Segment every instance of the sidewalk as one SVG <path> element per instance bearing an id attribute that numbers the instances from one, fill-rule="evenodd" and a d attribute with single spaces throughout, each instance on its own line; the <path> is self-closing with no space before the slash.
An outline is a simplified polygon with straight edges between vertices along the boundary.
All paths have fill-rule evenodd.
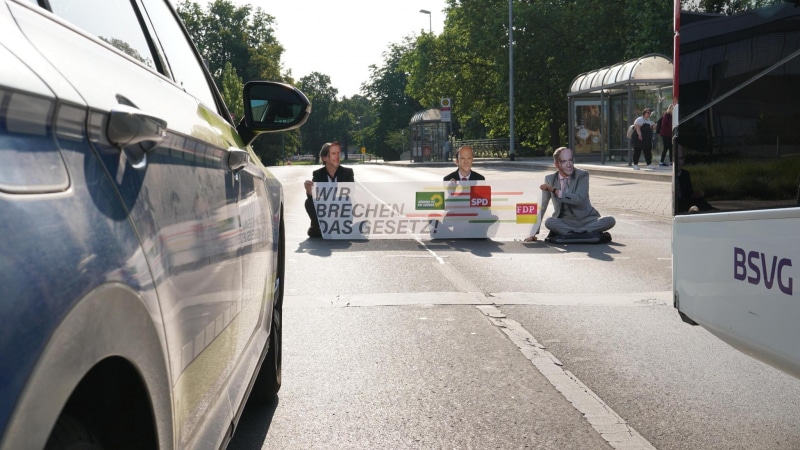
<path id="1" fill-rule="evenodd" d="M 646 169 L 641 165 L 641 170 L 635 170 L 625 162 L 612 161 L 604 164 L 588 161 L 584 162 L 579 160 L 575 163 L 575 167 L 581 169 L 589 171 L 592 175 L 639 179 L 669 183 L 672 181 L 672 166 L 662 167 L 656 162 L 653 169 Z M 490 158 L 475 158 L 473 165 L 477 169 L 484 167 L 499 167 L 520 168 L 529 167 L 539 169 L 554 169 L 552 157 L 517 157 L 514 162 L 508 159 Z M 418 167 L 448 167 L 455 166 L 454 162 L 444 161 L 412 162 L 407 161 L 374 161 L 366 164 L 381 164 L 397 166 Z"/>

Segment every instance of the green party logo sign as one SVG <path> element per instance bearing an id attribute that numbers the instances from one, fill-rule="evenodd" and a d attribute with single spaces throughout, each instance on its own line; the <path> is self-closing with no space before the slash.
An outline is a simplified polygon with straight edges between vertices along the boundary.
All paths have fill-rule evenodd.
<path id="1" fill-rule="evenodd" d="M 416 192 L 416 210 L 444 210 L 444 192 Z"/>

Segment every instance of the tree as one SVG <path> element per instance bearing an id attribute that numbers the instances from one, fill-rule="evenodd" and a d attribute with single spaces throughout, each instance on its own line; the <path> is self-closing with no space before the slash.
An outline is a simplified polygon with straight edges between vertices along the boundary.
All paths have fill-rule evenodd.
<path id="1" fill-rule="evenodd" d="M 290 82 L 288 75 L 281 75 L 280 60 L 284 50 L 275 37 L 273 26 L 275 19 L 257 7 L 254 11 L 250 5 L 238 7 L 228 0 L 215 0 L 208 4 L 207 13 L 196 2 L 184 1 L 178 5 L 178 12 L 204 60 L 232 116 L 232 122 L 238 121 L 243 117 L 244 109 L 242 100 L 243 80 L 264 79 Z M 296 153 L 300 141 L 298 131 L 275 134 L 262 134 L 253 143 L 253 148 L 264 164 L 273 164 L 281 160 L 285 155 L 289 156 Z"/>
<path id="2" fill-rule="evenodd" d="M 293 130 L 293 131 L 274 133 L 267 133 L 260 135 L 252 144 L 253 150 L 259 157 L 264 165 L 276 165 L 296 154 L 300 147 L 300 130 Z"/>
<path id="3" fill-rule="evenodd" d="M 204 12 L 198 4 L 187 1 L 181 2 L 178 7 L 178 11 L 200 52 L 203 56 L 210 72 L 219 86 L 226 63 L 230 63 L 234 69 L 246 79 L 281 79 L 280 60 L 283 50 L 275 37 L 273 26 L 275 19 L 258 8 L 254 12 L 250 5 L 237 7 L 229 0 L 215 0 L 208 4 L 208 12 Z"/>
<path id="4" fill-rule="evenodd" d="M 408 94 L 424 105 L 436 106 L 440 97 L 453 98 L 453 129 L 461 138 L 485 138 L 492 131 L 485 126 L 487 113 L 498 106 L 507 103 L 507 88 L 503 91 L 502 73 L 496 62 L 501 58 L 495 53 L 504 52 L 497 28 L 502 26 L 502 12 L 497 1 L 489 2 L 469 0 L 457 3 L 451 2 L 444 31 L 440 36 L 425 35 L 420 37 L 409 53 L 403 56 L 403 69 L 408 75 Z"/>
<path id="5" fill-rule="evenodd" d="M 367 123 L 369 132 L 373 141 L 374 153 L 388 160 L 398 160 L 402 149 L 398 145 L 389 142 L 389 138 L 392 133 L 407 128 L 414 113 L 424 108 L 419 102 L 406 92 L 408 76 L 402 62 L 402 56 L 410 52 L 414 44 L 408 37 L 403 44 L 391 44 L 388 50 L 383 53 L 384 62 L 382 66 L 370 65 L 371 77 L 369 82 L 364 84 L 362 88 L 366 95 L 366 99 L 375 111 L 374 117 L 370 117 L 366 102 L 361 103 L 362 128 Z"/>
<path id="6" fill-rule="evenodd" d="M 338 90 L 331 86 L 330 76 L 317 72 L 312 73 L 300 79 L 299 86 L 311 102 L 312 106 L 312 113 L 301 131 L 303 149 L 313 154 L 316 162 L 319 163 L 319 151 L 323 144 L 339 138 L 335 134 L 336 130 L 332 123 L 331 119 L 336 108 Z"/>
<path id="7" fill-rule="evenodd" d="M 515 133 L 525 145 L 537 148 L 554 148 L 566 142 L 567 95 L 571 83 L 579 74 L 650 53 L 671 54 L 672 33 L 671 24 L 672 6 L 667 2 L 657 2 L 652 5 L 629 0 L 516 0 L 513 5 Z M 441 96 L 453 98 L 453 115 L 464 138 L 509 137 L 509 93 L 508 2 L 504 0 L 448 0 L 447 19 L 443 33 L 438 36 L 422 36 L 403 56 L 404 66 L 409 75 L 407 93 L 426 104 Z"/>
<path id="8" fill-rule="evenodd" d="M 243 93 L 243 84 L 241 79 L 237 76 L 236 71 L 232 66 L 230 62 L 227 62 L 224 67 L 221 79 L 221 94 L 233 117 L 234 122 L 238 122 L 244 116 Z"/>

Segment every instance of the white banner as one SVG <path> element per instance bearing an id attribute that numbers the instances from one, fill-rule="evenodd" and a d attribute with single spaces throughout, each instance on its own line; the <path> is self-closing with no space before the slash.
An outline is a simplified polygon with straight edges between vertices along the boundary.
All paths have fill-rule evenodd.
<path id="1" fill-rule="evenodd" d="M 420 182 L 315 183 L 312 194 L 324 239 L 405 239 L 409 238 L 432 239 L 483 238 L 522 239 L 538 231 L 541 220 L 539 213 L 541 194 L 538 185 L 528 180 L 506 180 L 502 181 Z"/>

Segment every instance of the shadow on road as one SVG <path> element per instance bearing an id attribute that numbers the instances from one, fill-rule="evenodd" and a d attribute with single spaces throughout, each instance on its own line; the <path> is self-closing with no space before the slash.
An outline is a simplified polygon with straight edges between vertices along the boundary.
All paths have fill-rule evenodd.
<path id="1" fill-rule="evenodd" d="M 625 245 L 613 241 L 606 244 L 588 244 L 584 243 L 578 244 L 553 244 L 542 241 L 537 241 L 533 242 L 527 242 L 522 245 L 533 250 L 548 249 L 560 249 L 560 251 L 568 253 L 578 253 L 583 254 L 592 259 L 609 262 L 614 261 L 614 255 L 618 255 L 622 253 L 617 247 L 625 247 Z"/>
<path id="2" fill-rule="evenodd" d="M 240 449 L 241 450 L 249 450 L 263 447 L 269 429 L 276 410 L 279 404 L 279 397 L 265 404 L 250 400 L 247 403 L 231 440 L 227 448 L 230 450 Z"/>

